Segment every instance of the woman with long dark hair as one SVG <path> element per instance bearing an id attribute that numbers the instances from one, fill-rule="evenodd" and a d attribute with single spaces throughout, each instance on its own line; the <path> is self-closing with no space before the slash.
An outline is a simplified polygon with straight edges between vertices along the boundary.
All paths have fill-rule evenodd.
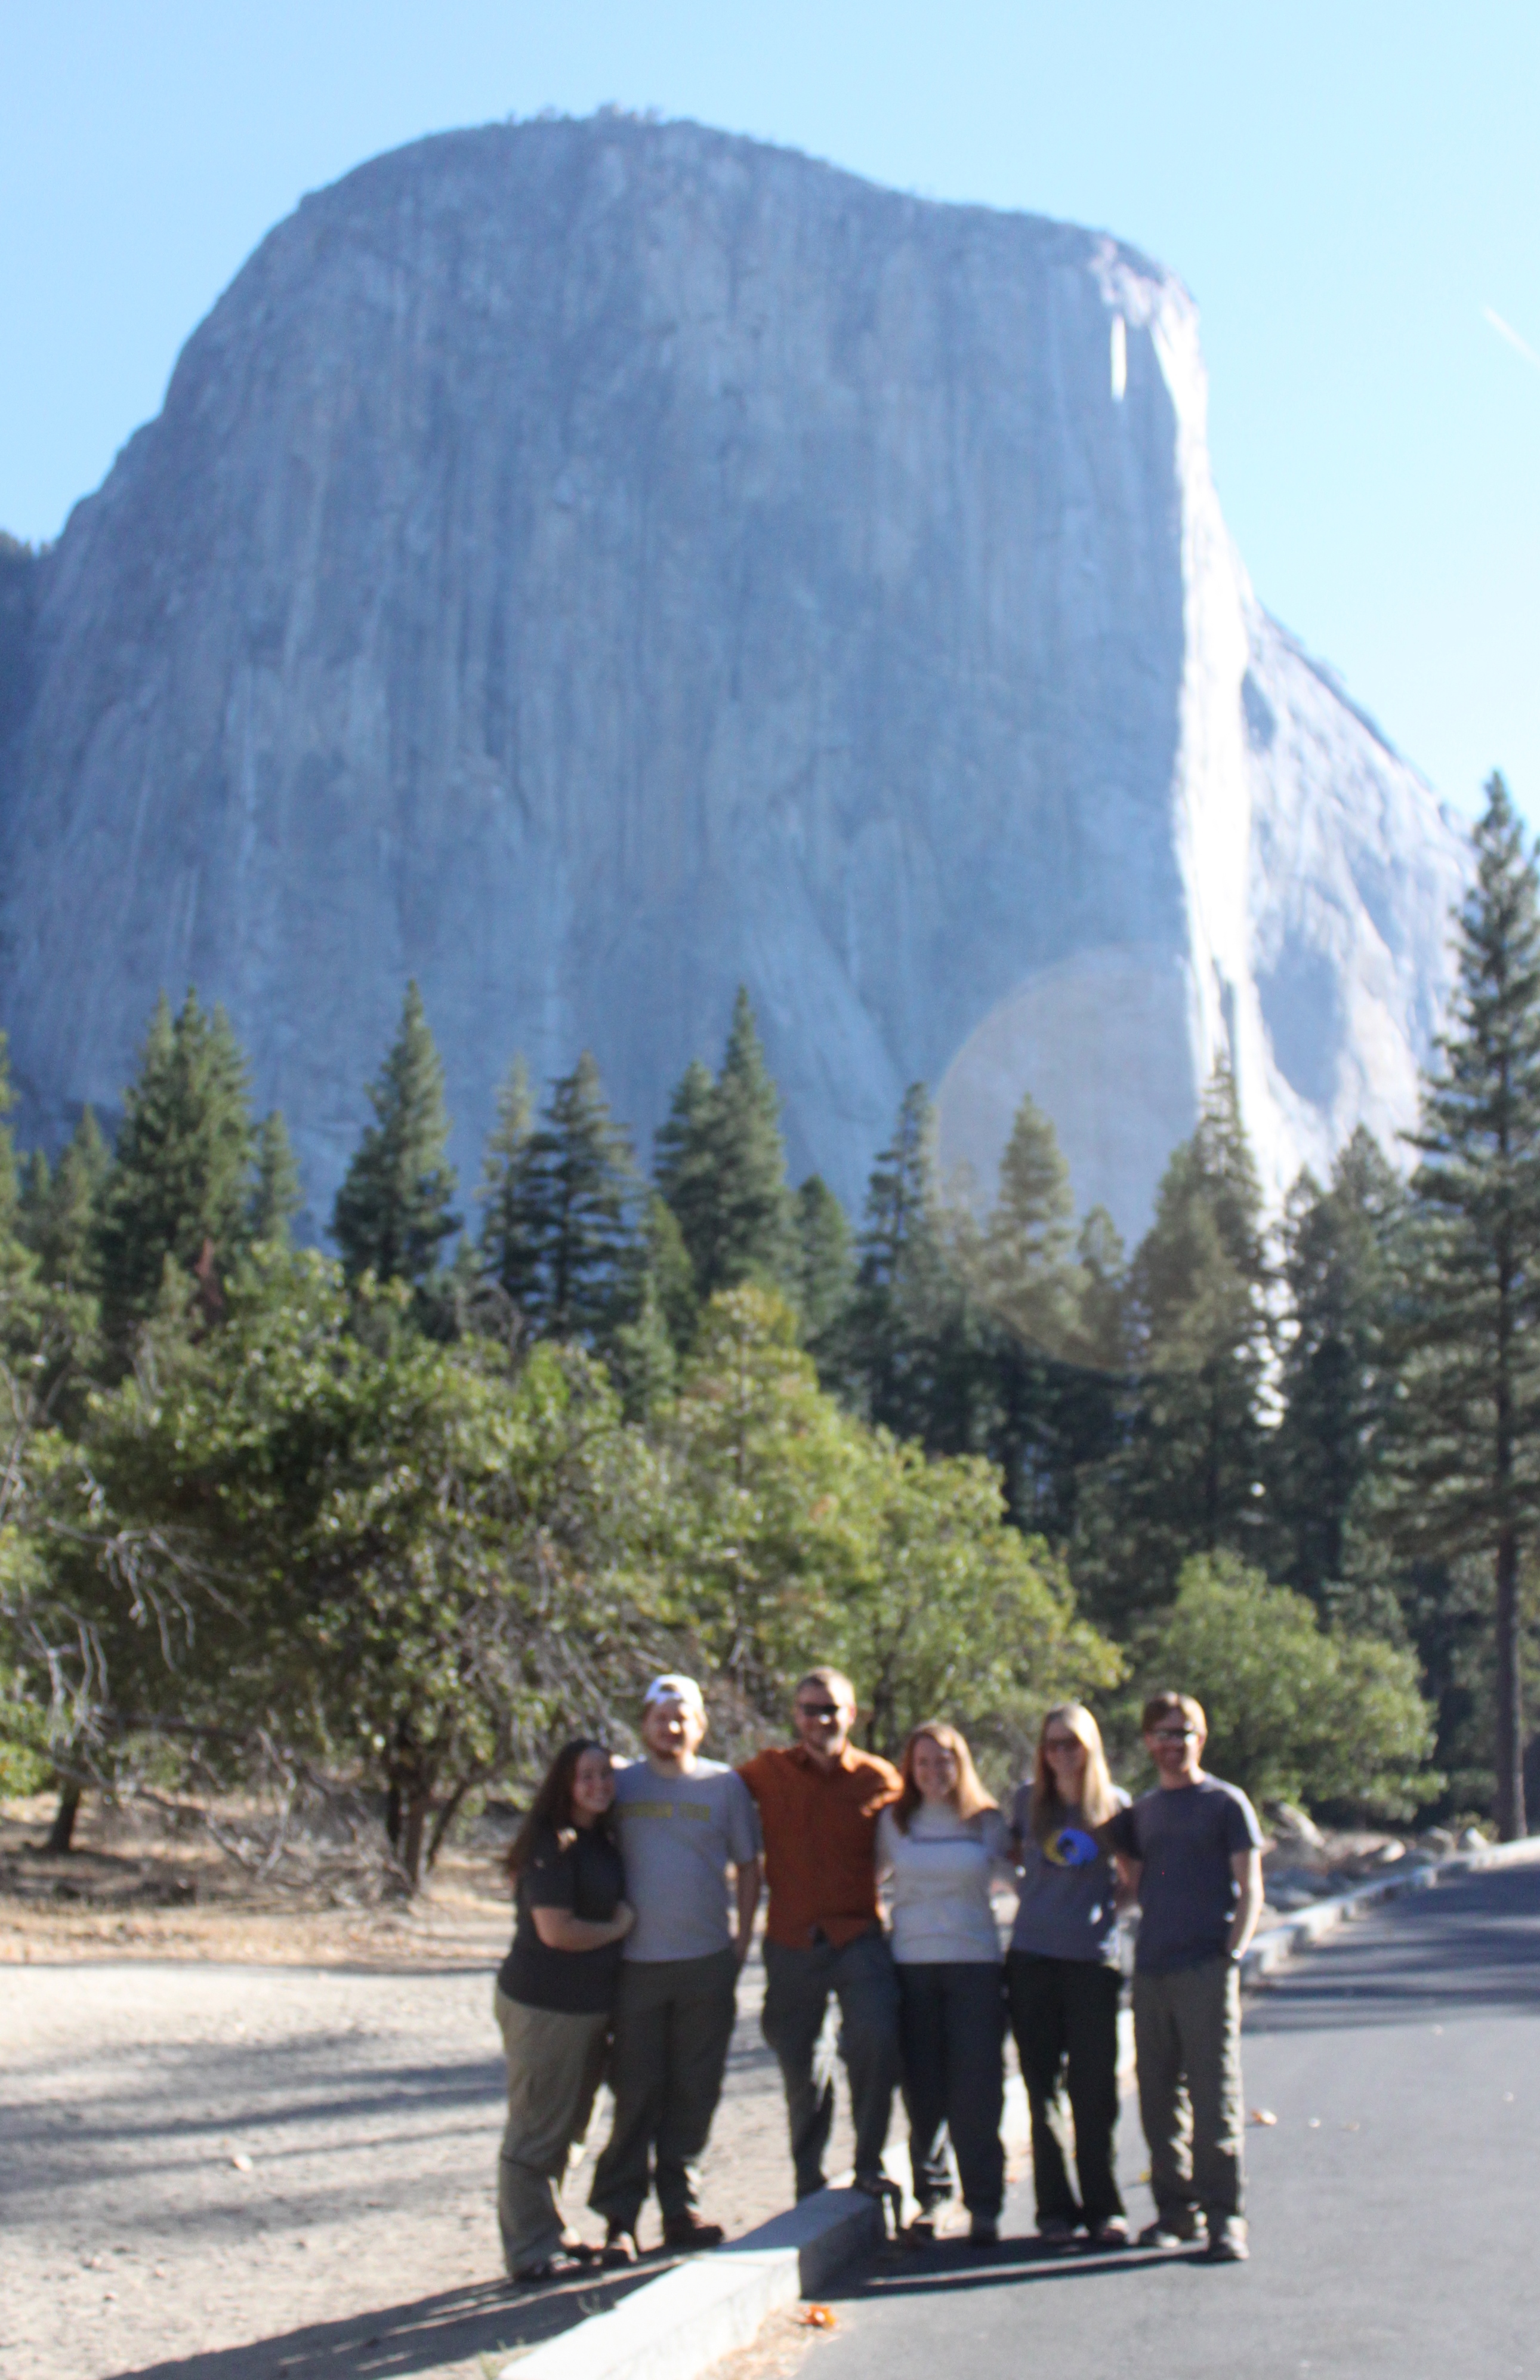
<path id="1" fill-rule="evenodd" d="M 1116 1876 L 1098 1831 L 1129 1799 L 1110 1779 L 1097 1722 L 1085 1705 L 1067 1702 L 1049 1708 L 1041 1724 L 1032 1779 L 1016 1793 L 1013 1823 L 1020 1867 L 1018 1909 L 1006 1961 L 1008 2002 L 1030 2110 L 1038 2235 L 1049 2242 L 1068 2242 L 1083 2226 L 1095 2246 L 1126 2246 L 1129 2233 L 1115 2171 L 1114 2140 L 1118 2110 L 1117 2028 L 1122 1978 L 1118 1961 Z M 1072 2116 L 1079 2196 L 1068 2177 L 1065 2094 Z"/>
<path id="2" fill-rule="evenodd" d="M 1004 2010 L 1000 1944 L 989 1895 L 994 1872 L 1009 1873 L 1009 1839 L 999 1809 L 981 1786 L 965 1739 L 946 1722 L 930 1721 L 911 1732 L 902 1757 L 903 1792 L 878 1818 L 878 1873 L 889 1878 L 892 1956 L 900 1985 L 901 2052 L 919 2238 L 933 2232 L 936 2207 L 951 2194 L 945 2147 L 949 2132 L 974 2240 L 996 2238 L 1003 2199 L 1004 2162 L 1000 2135 Z"/>
<path id="3" fill-rule="evenodd" d="M 515 1891 L 516 1923 L 512 1947 L 497 1979 L 493 2001 L 507 2064 L 508 2115 L 499 2160 L 499 2220 L 507 2273 L 517 2283 L 534 2283 L 576 2269 L 593 2255 L 566 2238 L 556 2195 L 572 2150 L 587 2131 L 604 2063 L 624 1937 L 633 1925 L 619 1848 L 610 1815 L 616 1795 L 612 1755 L 591 1738 L 571 1739 L 555 1756 L 507 1856 L 506 1870 Z"/>

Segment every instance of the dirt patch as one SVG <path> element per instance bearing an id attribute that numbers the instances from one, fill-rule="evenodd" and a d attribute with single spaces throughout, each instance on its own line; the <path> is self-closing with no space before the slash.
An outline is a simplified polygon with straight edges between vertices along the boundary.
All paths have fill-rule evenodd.
<path id="1" fill-rule="evenodd" d="M 420 1904 L 350 1911 L 277 1900 L 200 1846 L 93 1814 L 64 1872 L 100 1894 L 55 1895 L 47 1864 L 19 1846 L 44 1834 L 48 1809 L 10 1804 L 0 1843 L 7 1877 L 25 1865 L 25 1887 L 0 1899 L 0 2220 L 6 2237 L 0 2369 L 33 2380 L 365 2380 L 387 2370 L 441 2380 L 482 2380 L 508 2352 L 599 2309 L 664 2267 L 657 2255 L 615 2283 L 515 2295 L 501 2281 L 493 2187 L 504 2088 L 491 1990 L 510 1931 L 491 1851 L 450 1854 Z M 791 2183 L 779 2078 L 758 2031 L 764 1975 L 757 1956 L 745 1974 L 728 2080 L 704 2174 L 705 2212 L 738 2235 L 787 2204 Z M 564 2193 L 576 2230 L 593 2240 L 602 2231 L 584 2203 L 610 2111 L 602 2096 L 590 2140 Z M 198 1898 L 170 1903 L 146 1897 L 169 1874 L 197 1880 Z M 848 2160 L 850 2136 L 842 2119 L 832 2154 Z"/>

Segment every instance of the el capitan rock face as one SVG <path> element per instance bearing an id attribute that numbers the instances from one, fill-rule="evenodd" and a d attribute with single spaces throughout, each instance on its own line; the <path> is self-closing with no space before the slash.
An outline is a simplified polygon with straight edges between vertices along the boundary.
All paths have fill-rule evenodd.
<path id="1" fill-rule="evenodd" d="M 1083 1205 L 1100 1197 L 1135 1231 L 1217 1054 L 1230 1049 L 1268 1189 L 1328 1156 L 1360 1117 L 1388 1136 L 1405 1123 L 1448 973 L 1446 923 L 1462 848 L 1430 792 L 1257 607 L 1226 535 L 1208 474 L 1195 314 L 1179 284 L 1110 238 L 1036 218 L 928 203 L 700 127 L 601 118 L 454 133 L 379 159 L 307 201 L 265 241 L 183 352 L 160 418 L 138 433 L 53 551 L 0 589 L 0 1004 L 29 1129 L 54 1138 L 83 1099 L 114 1108 L 159 988 L 222 999 L 253 1059 L 258 1102 L 285 1110 L 321 1223 L 365 1112 L 363 1097 L 415 973 L 443 1056 L 467 1188 L 500 1075 L 519 1048 L 540 1078 L 593 1047 L 615 1107 L 646 1142 L 686 1060 L 718 1056 L 735 984 L 747 982 L 783 1098 L 794 1171 L 818 1168 L 853 1202 L 909 1080 L 938 1087 L 944 1158 L 988 1179 L 1016 1101 L 1029 1088 L 1058 1119 Z"/>

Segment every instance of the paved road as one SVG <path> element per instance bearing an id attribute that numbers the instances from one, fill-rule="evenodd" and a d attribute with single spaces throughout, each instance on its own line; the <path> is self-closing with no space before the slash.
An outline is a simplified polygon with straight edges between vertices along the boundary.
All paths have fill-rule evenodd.
<path id="1" fill-rule="evenodd" d="M 819 2380 L 1013 2380 L 1037 2374 L 1045 2380 L 1502 2380 L 1540 2371 L 1540 1864 L 1467 1878 L 1363 1919 L 1298 1962 L 1248 2010 L 1243 2037 L 1248 2107 L 1276 2112 L 1277 2126 L 1247 2130 L 1253 2258 L 1245 2266 L 1212 2267 L 1192 2259 L 1037 2253 L 1029 2202 L 1013 2201 L 999 2252 L 983 2261 L 962 2246 L 900 2257 L 855 2279 L 841 2308 L 841 2335 L 815 2352 Z M 1125 2106 L 1122 2168 L 1135 2223 L 1149 2219 L 1148 2189 L 1129 2186 L 1143 2167 L 1135 2110 Z"/>

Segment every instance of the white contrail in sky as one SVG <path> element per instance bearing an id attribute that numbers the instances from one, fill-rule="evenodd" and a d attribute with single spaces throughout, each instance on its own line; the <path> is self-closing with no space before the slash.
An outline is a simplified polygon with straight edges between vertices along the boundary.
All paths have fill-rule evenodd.
<path id="1" fill-rule="evenodd" d="M 1485 318 L 1498 334 L 1509 344 L 1534 368 L 1540 371 L 1540 357 L 1522 336 L 1489 306 L 1484 306 L 1483 310 Z"/>

